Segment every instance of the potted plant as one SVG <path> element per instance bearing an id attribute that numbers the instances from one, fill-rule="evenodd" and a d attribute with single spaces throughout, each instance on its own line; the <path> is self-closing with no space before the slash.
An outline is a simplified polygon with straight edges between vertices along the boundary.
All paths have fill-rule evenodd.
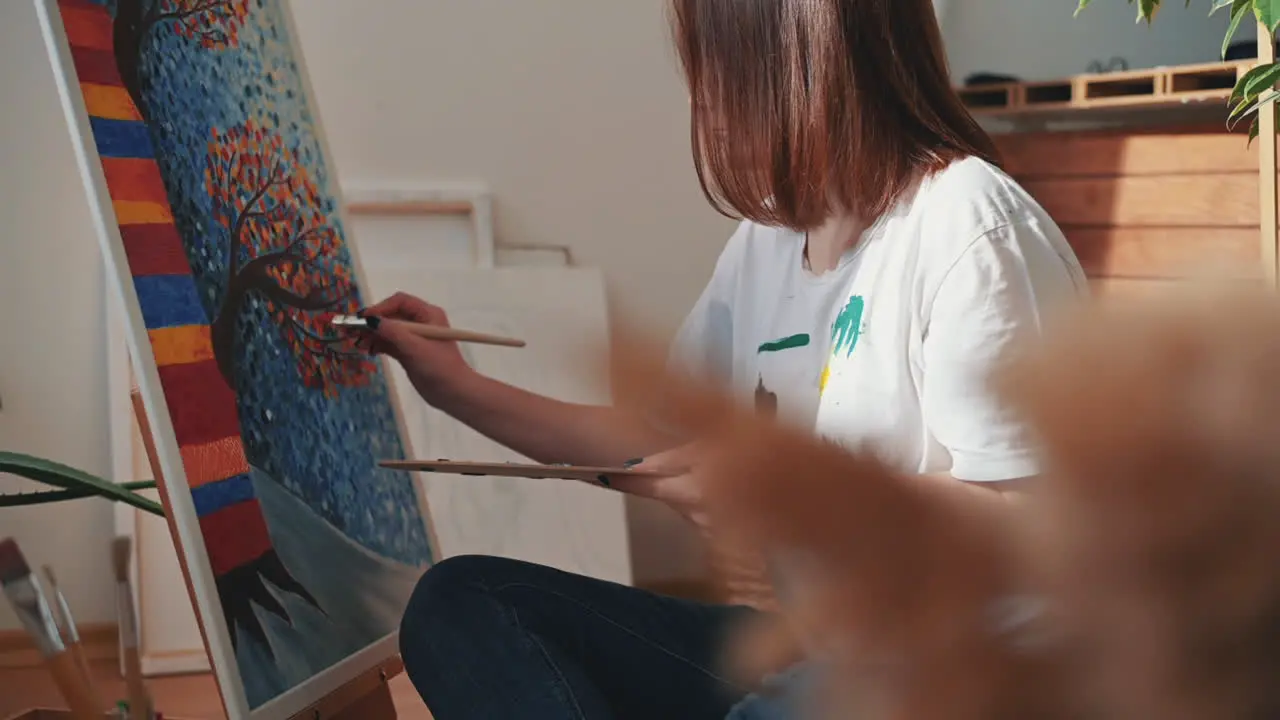
<path id="1" fill-rule="evenodd" d="M 116 484 L 76 468 L 46 459 L 20 453 L 0 451 L 0 473 L 8 473 L 57 488 L 57 490 L 25 493 L 0 494 L 0 507 L 12 507 L 64 501 L 88 497 L 101 497 L 117 502 L 122 502 L 151 513 L 163 517 L 164 511 L 160 504 L 134 491 L 156 487 L 155 481 L 143 481 Z"/>
<path id="2" fill-rule="evenodd" d="M 1280 62 L 1260 63 L 1238 80 L 1228 101 L 1231 108 L 1228 118 L 1228 126 L 1232 127 L 1245 117 L 1252 117 L 1249 135 L 1249 144 L 1259 134 L 1257 111 L 1263 106 L 1276 101 L 1280 93 L 1274 87 L 1280 79 Z M 1273 44 L 1276 29 L 1280 22 L 1280 0 L 1212 0 L 1210 15 L 1228 8 L 1230 15 L 1228 29 L 1224 38 L 1221 52 L 1224 57 L 1241 23 L 1246 16 L 1253 15 L 1260 25 L 1260 32 L 1266 31 Z M 1151 23 L 1161 6 L 1163 0 L 1126 0 L 1132 5 L 1137 4 L 1137 21 Z M 1091 4 L 1092 0 L 1078 0 L 1077 15 Z M 1193 0 L 1185 0 L 1186 7 L 1190 7 Z"/>

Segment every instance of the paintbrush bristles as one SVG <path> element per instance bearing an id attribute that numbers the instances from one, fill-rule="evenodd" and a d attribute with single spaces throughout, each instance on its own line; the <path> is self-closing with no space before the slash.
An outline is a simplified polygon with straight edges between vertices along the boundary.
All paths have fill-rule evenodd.
<path id="1" fill-rule="evenodd" d="M 30 576 L 30 569 L 16 541 L 12 538 L 7 538 L 0 542 L 0 584 L 6 584 Z"/>
<path id="2" fill-rule="evenodd" d="M 121 536 L 114 539 L 112 545 L 112 556 L 115 578 L 118 583 L 126 583 L 129 579 L 129 571 L 131 556 L 131 541 L 129 537 Z"/>

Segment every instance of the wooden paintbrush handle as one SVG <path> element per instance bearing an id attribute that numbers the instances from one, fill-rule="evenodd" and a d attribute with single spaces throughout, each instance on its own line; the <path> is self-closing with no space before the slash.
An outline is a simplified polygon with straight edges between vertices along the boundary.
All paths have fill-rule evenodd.
<path id="1" fill-rule="evenodd" d="M 152 712 L 151 701 L 142 677 L 139 652 L 137 648 L 125 647 L 123 651 L 126 679 L 129 701 L 130 716 L 142 720 L 147 720 Z"/>
<path id="2" fill-rule="evenodd" d="M 397 323 L 409 331 L 419 336 L 427 339 L 512 347 L 524 347 L 526 343 L 519 339 L 430 324 L 395 320 L 385 320 L 381 322 L 392 322 Z"/>
<path id="3" fill-rule="evenodd" d="M 84 675 L 74 654 L 70 652 L 62 652 L 46 659 L 45 663 L 69 708 L 72 720 L 101 720 L 107 711 L 107 707 L 97 695 L 89 681 Z"/>
<path id="4" fill-rule="evenodd" d="M 420 325 L 415 328 L 425 337 L 432 339 L 452 340 L 457 342 L 461 342 L 520 348 L 526 345 L 524 341 L 517 339 L 465 330 L 449 328 L 438 328 L 428 325 Z"/>

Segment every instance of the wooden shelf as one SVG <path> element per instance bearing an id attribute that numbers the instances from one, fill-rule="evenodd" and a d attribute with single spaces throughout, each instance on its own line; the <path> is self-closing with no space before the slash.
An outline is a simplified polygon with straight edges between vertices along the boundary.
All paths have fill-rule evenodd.
<path id="1" fill-rule="evenodd" d="M 1225 102 L 1238 79 L 1256 64 L 1256 60 L 1163 67 L 1134 71 L 1084 74 L 1058 80 L 980 85 L 958 88 L 959 95 L 974 116 L 1014 116 L 1044 113 L 1076 112 L 1097 109 L 1137 109 L 1210 102 Z"/>

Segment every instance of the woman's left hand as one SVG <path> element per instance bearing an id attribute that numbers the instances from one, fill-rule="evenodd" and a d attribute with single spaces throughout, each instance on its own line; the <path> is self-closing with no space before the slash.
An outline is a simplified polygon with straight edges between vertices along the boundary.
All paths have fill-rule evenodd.
<path id="1" fill-rule="evenodd" d="M 690 443 L 629 464 L 629 469 L 655 472 L 663 474 L 656 477 L 632 475 L 610 476 L 610 487 L 625 493 L 660 501 L 668 505 L 700 527 L 706 527 L 707 521 L 703 490 L 697 470 L 701 453 L 698 443 Z"/>

